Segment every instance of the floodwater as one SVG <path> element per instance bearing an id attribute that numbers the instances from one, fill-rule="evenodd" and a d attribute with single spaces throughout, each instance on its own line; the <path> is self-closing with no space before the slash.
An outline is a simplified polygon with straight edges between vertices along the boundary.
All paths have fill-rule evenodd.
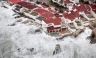
<path id="1" fill-rule="evenodd" d="M 87 28 L 86 28 L 84 32 L 80 34 L 77 38 L 68 37 L 64 38 L 65 39 L 61 41 L 57 41 L 55 37 L 52 37 L 46 34 L 42 31 L 41 33 L 34 33 L 33 29 L 34 31 L 35 29 L 39 28 L 34 25 L 30 25 L 26 24 L 26 25 L 21 23 L 17 23 L 16 20 L 18 20 L 13 18 L 15 17 L 11 16 L 15 13 L 10 10 L 12 9 L 8 9 L 2 8 L 0 6 L 0 58 L 96 58 L 96 44 L 90 44 L 90 41 L 85 39 L 91 34 L 91 30 Z M 61 53 L 54 55 L 53 56 L 53 52 L 55 48 L 56 43 L 57 44 L 60 44 L 61 48 Z M 8 26 L 8 24 L 12 24 L 13 23 L 16 22 L 16 24 L 15 26 Z M 28 33 L 31 28 L 32 29 L 33 33 Z M 31 49 L 34 48 L 34 50 L 32 51 L 29 50 Z"/>

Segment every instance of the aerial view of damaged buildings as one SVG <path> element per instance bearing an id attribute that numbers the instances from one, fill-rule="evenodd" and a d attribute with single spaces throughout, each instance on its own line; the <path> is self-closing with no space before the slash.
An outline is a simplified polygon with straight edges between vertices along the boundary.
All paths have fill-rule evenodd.
<path id="1" fill-rule="evenodd" d="M 79 29 L 80 30 L 86 28 L 84 27 L 88 27 L 92 28 L 92 26 L 90 24 L 94 23 L 96 19 L 96 4 L 91 1 L 86 1 L 88 2 L 83 3 L 78 0 L 75 1 L 75 0 L 50 0 L 52 2 L 51 4 L 54 3 L 57 5 L 61 6 L 63 8 L 57 8 L 54 6 L 50 5 L 50 4 L 51 3 L 46 3 L 39 1 L 35 1 L 31 0 L 29 1 L 13 0 L 9 0 L 6 4 L 10 5 L 14 11 L 22 15 L 22 14 L 27 17 L 31 19 L 36 22 L 42 26 L 42 31 L 43 29 L 46 33 L 50 34 L 48 33 L 55 33 L 53 32 L 60 34 L 58 35 L 67 34 L 74 32 Z"/>

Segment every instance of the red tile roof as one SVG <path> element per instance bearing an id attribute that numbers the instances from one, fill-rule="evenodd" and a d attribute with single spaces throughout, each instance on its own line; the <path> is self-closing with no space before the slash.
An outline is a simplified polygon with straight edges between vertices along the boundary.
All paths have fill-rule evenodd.
<path id="1" fill-rule="evenodd" d="M 85 4 L 85 8 L 89 10 L 91 9 L 89 4 Z"/>
<path id="2" fill-rule="evenodd" d="M 55 27 L 51 26 L 46 28 L 48 29 L 46 30 L 50 31 L 56 29 L 60 29 L 60 27 L 53 28 Z"/>
<path id="3" fill-rule="evenodd" d="M 54 15 L 57 17 L 63 17 L 63 15 Z"/>
<path id="4" fill-rule="evenodd" d="M 48 7 L 44 5 L 40 5 L 44 8 L 48 8 Z"/>
<path id="5" fill-rule="evenodd" d="M 55 25 L 60 25 L 61 23 L 61 19 L 56 17 L 56 18 L 45 19 L 44 22 L 47 24 L 53 23 Z"/>
<path id="6" fill-rule="evenodd" d="M 33 9 L 37 7 L 36 5 L 32 5 L 31 3 L 22 1 L 20 2 L 16 3 L 24 7 L 29 9 Z"/>
<path id="7" fill-rule="evenodd" d="M 84 12 L 86 14 L 90 14 L 89 10 L 91 9 L 89 5 L 87 4 L 80 4 L 80 6 L 74 5 L 72 9 L 74 9 L 72 10 L 76 9 L 80 12 Z"/>
<path id="8" fill-rule="evenodd" d="M 15 3 L 22 1 L 20 0 L 9 0 L 10 2 Z"/>
<path id="9" fill-rule="evenodd" d="M 78 8 L 79 11 L 81 12 L 87 9 L 85 8 L 84 4 L 80 4 L 80 6 Z"/>
<path id="10" fill-rule="evenodd" d="M 43 17 L 46 19 L 42 20 L 47 24 L 52 23 L 55 25 L 60 25 L 61 23 L 61 19 L 57 17 L 55 17 L 55 15 L 49 12 L 48 11 L 41 8 L 37 8 L 37 9 L 32 10 L 38 13 Z M 56 18 L 53 18 L 54 17 Z"/>
<path id="11" fill-rule="evenodd" d="M 32 10 L 40 14 L 47 12 L 49 12 L 41 8 L 36 8 L 38 9 Z"/>
<path id="12" fill-rule="evenodd" d="M 90 5 L 92 9 L 96 9 L 96 4 L 90 4 Z"/>
<path id="13" fill-rule="evenodd" d="M 48 8 L 49 12 L 53 13 L 57 13 L 57 11 L 52 9 L 50 7 Z"/>
<path id="14" fill-rule="evenodd" d="M 44 13 L 43 13 L 40 15 L 46 18 L 47 19 L 49 19 L 55 16 L 51 13 L 47 12 Z"/>
<path id="15" fill-rule="evenodd" d="M 76 12 L 72 11 L 70 14 L 66 13 L 63 13 L 63 16 L 67 19 L 74 20 L 75 18 L 80 16 L 78 11 L 74 11 Z"/>
<path id="16" fill-rule="evenodd" d="M 96 15 L 96 10 L 93 10 L 95 13 Z"/>

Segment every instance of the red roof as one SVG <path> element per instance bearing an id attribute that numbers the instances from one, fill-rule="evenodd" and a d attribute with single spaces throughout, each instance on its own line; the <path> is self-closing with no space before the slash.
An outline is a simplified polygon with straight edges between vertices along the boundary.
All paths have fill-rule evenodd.
<path id="1" fill-rule="evenodd" d="M 80 16 L 78 11 L 74 11 L 76 12 L 72 11 L 70 14 L 66 13 L 63 13 L 63 16 L 67 19 L 74 20 L 75 18 Z"/>
<path id="2" fill-rule="evenodd" d="M 49 30 L 60 29 L 60 27 L 53 28 L 55 27 L 51 26 L 46 28 L 48 29 L 46 30 Z"/>
<path id="3" fill-rule="evenodd" d="M 85 4 L 85 8 L 90 10 L 91 9 L 89 4 Z"/>
<path id="4" fill-rule="evenodd" d="M 61 23 L 61 19 L 56 17 L 56 18 L 45 19 L 44 22 L 47 24 L 53 23 L 55 25 L 60 25 Z"/>
<path id="5" fill-rule="evenodd" d="M 80 4 L 80 6 L 78 8 L 79 11 L 81 12 L 87 9 L 85 8 L 84 4 Z"/>
<path id="6" fill-rule="evenodd" d="M 32 10 L 40 14 L 47 12 L 49 12 L 41 8 L 36 8 L 38 9 Z"/>
<path id="7" fill-rule="evenodd" d="M 24 7 L 29 9 L 33 9 L 37 7 L 36 5 L 31 5 L 33 4 L 26 2 L 23 1 L 16 3 Z"/>
<path id="8" fill-rule="evenodd" d="M 10 2 L 15 3 L 22 1 L 20 0 L 9 0 Z"/>
<path id="9" fill-rule="evenodd" d="M 86 14 L 90 14 L 89 10 L 91 9 L 89 5 L 87 4 L 80 4 L 80 6 L 74 5 L 72 9 L 76 9 L 80 12 L 84 12 Z"/>
<path id="10" fill-rule="evenodd" d="M 74 4 L 72 9 L 78 9 L 80 7 L 76 5 L 75 6 Z"/>
<path id="11" fill-rule="evenodd" d="M 48 8 L 48 7 L 44 5 L 40 5 L 44 8 Z"/>
<path id="12" fill-rule="evenodd" d="M 90 4 L 90 5 L 92 9 L 96 9 L 96 4 Z"/>
<path id="13" fill-rule="evenodd" d="M 53 17 L 54 15 L 52 13 L 46 12 L 44 13 L 42 13 L 41 16 L 46 17 L 44 18 L 49 19 Z"/>
<path id="14" fill-rule="evenodd" d="M 57 11 L 52 9 L 50 7 L 48 8 L 49 12 L 53 13 L 57 13 Z"/>
<path id="15" fill-rule="evenodd" d="M 63 17 L 63 15 L 54 15 L 57 17 Z"/>

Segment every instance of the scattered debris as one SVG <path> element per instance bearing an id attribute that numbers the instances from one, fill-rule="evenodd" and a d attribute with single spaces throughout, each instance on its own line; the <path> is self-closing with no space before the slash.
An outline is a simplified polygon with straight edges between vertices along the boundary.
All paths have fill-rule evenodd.
<path id="1" fill-rule="evenodd" d="M 96 43 L 96 29 L 95 27 L 92 31 L 91 35 L 86 39 L 89 39 L 91 44 Z"/>
<path id="2" fill-rule="evenodd" d="M 18 22 L 22 22 L 24 20 L 20 19 L 18 20 L 16 21 Z"/>
<path id="3" fill-rule="evenodd" d="M 16 16 L 15 19 L 18 18 L 23 17 L 19 15 L 20 16 Z"/>
<path id="4" fill-rule="evenodd" d="M 35 33 L 40 32 L 42 31 L 40 29 L 36 29 L 35 32 Z"/>
<path id="5" fill-rule="evenodd" d="M 30 23 L 34 22 L 30 19 L 28 19 L 23 22 L 22 23 L 26 24 L 30 22 Z"/>
<path id="6" fill-rule="evenodd" d="M 96 28 L 96 20 L 92 21 L 90 21 L 89 28 L 92 29 Z"/>
<path id="7" fill-rule="evenodd" d="M 19 12 L 16 11 L 16 10 L 12 10 L 16 13 L 19 14 L 19 17 L 23 17 L 31 19 L 35 21 L 34 19 L 27 16 L 23 13 Z"/>
<path id="8" fill-rule="evenodd" d="M 62 40 L 64 38 L 72 35 L 72 33 L 68 34 L 62 36 L 58 38 L 55 39 L 57 40 Z"/>
<path id="9" fill-rule="evenodd" d="M 9 26 L 15 26 L 17 24 L 15 23 L 11 24 L 7 25 Z"/>

